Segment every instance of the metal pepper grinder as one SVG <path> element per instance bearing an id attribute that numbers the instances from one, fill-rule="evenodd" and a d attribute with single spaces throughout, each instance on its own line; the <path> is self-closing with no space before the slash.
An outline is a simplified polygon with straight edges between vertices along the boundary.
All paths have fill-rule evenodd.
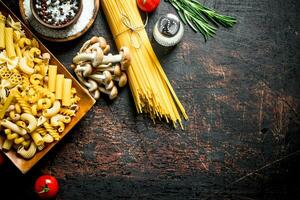
<path id="1" fill-rule="evenodd" d="M 183 36 L 184 32 L 184 28 L 182 23 L 177 16 L 171 13 L 169 13 L 159 18 L 154 27 L 153 34 L 154 38 L 158 44 L 159 44 L 164 47 L 170 47 L 174 46 L 180 42 Z"/>

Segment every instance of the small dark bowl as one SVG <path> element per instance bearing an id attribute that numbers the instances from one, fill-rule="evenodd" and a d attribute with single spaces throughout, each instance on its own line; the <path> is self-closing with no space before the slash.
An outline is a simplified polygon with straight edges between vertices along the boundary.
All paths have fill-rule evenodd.
<path id="1" fill-rule="evenodd" d="M 35 0 L 30 0 L 30 5 L 31 11 L 35 19 L 40 23 L 45 26 L 49 28 L 56 29 L 60 29 L 65 28 L 69 26 L 78 20 L 79 17 L 82 11 L 82 0 L 77 0 L 79 3 L 79 7 L 77 12 L 75 16 L 70 21 L 65 24 L 61 25 L 52 25 L 47 23 L 43 21 L 39 15 L 38 15 L 36 7 L 35 8 L 34 3 L 37 1 Z"/>

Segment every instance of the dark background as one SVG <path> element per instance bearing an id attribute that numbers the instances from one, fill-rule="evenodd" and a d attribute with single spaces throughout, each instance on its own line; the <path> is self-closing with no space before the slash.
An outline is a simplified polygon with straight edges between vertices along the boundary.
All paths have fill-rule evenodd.
<path id="1" fill-rule="evenodd" d="M 158 122 L 155 126 L 148 117 L 136 113 L 132 97 L 128 87 L 122 90 L 119 97 L 113 103 L 106 99 L 101 99 L 78 125 L 42 160 L 27 174 L 23 175 L 9 162 L 0 169 L 0 199 L 34 199 L 33 185 L 36 178 L 43 173 L 51 174 L 57 177 L 61 188 L 56 199 L 214 199 L 254 200 L 252 199 L 279 200 L 284 199 L 295 200 L 300 199 L 300 148 L 299 121 L 300 29 L 300 0 L 200 0 L 206 5 L 227 14 L 237 17 L 239 24 L 228 30 L 221 28 L 215 37 L 205 43 L 201 35 L 193 32 L 189 27 L 185 27 L 185 34 L 182 42 L 169 53 L 155 49 L 166 72 L 179 98 L 185 107 L 190 118 L 185 124 L 186 131 L 177 130 L 165 123 Z M 100 12 L 93 27 L 82 37 L 74 41 L 60 44 L 42 41 L 67 67 L 82 44 L 93 35 L 104 36 L 113 47 L 114 45 L 109 29 L 102 12 Z M 152 27 L 161 14 L 168 12 L 176 13 L 168 3 L 161 1 L 159 8 L 151 17 L 147 30 L 152 41 Z M 3 1 L 20 17 L 17 0 Z"/>

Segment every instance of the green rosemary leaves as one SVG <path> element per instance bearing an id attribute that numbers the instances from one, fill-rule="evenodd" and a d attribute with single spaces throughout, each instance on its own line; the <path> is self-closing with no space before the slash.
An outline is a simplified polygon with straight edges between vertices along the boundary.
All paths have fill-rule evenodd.
<path id="1" fill-rule="evenodd" d="M 206 41 L 209 37 L 213 37 L 219 25 L 221 25 L 225 27 L 231 27 L 236 23 L 236 19 L 233 17 L 219 14 L 216 11 L 206 7 L 196 0 L 165 0 L 168 2 L 177 10 L 177 12 L 184 24 L 188 24 L 195 32 L 200 32 L 203 36 Z"/>

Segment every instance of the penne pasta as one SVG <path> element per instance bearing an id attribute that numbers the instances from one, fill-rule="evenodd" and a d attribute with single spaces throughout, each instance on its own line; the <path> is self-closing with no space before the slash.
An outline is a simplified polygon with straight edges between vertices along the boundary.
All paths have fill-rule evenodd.
<path id="1" fill-rule="evenodd" d="M 13 41 L 13 29 L 11 28 L 6 28 L 4 29 L 5 31 L 5 46 L 6 52 L 9 58 L 15 58 L 16 56 L 16 54 Z"/>
<path id="2" fill-rule="evenodd" d="M 49 70 L 48 81 L 48 88 L 50 92 L 55 92 L 56 87 L 55 86 L 56 82 L 57 70 L 57 66 L 55 65 L 49 65 L 49 69 L 47 70 Z"/>
<path id="3" fill-rule="evenodd" d="M 72 80 L 70 79 L 66 79 L 68 78 L 64 79 L 64 83 L 62 99 L 62 105 L 65 106 L 71 106 L 71 96 Z"/>
<path id="4" fill-rule="evenodd" d="M 62 99 L 63 90 L 64 86 L 64 75 L 60 74 L 58 74 L 56 78 L 56 87 L 55 91 L 56 99 Z"/>
<path id="5" fill-rule="evenodd" d="M 6 20 L 5 16 L 2 15 L 0 11 L 0 50 L 3 49 L 5 49 L 5 20 Z"/>

